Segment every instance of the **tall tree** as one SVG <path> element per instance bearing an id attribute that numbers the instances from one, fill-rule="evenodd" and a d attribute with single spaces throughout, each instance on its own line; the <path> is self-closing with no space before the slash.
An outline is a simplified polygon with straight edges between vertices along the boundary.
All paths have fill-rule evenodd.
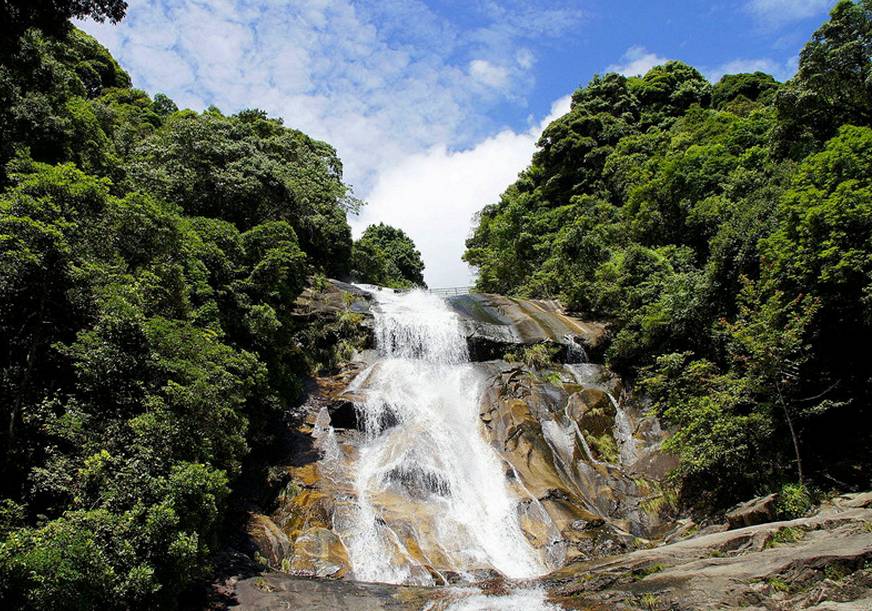
<path id="1" fill-rule="evenodd" d="M 13 46 L 18 37 L 29 28 L 35 27 L 50 35 L 65 34 L 70 28 L 69 20 L 73 18 L 90 18 L 101 22 L 107 20 L 116 23 L 124 17 L 127 7 L 126 0 L 0 0 L 0 22 L 4 27 L 3 47 Z"/>
<path id="2" fill-rule="evenodd" d="M 776 95 L 776 104 L 779 120 L 779 127 L 776 135 L 782 152 L 795 157 L 800 157 L 817 148 L 834 135 L 842 124 L 872 125 L 872 0 L 841 0 L 832 10 L 829 20 L 820 27 L 802 50 L 797 74 Z"/>
<path id="3" fill-rule="evenodd" d="M 419 251 L 415 247 L 414 242 L 401 229 L 381 223 L 366 228 L 360 239 L 354 243 L 352 259 L 353 274 L 359 281 L 393 287 L 426 286 L 423 277 L 424 264 Z"/>

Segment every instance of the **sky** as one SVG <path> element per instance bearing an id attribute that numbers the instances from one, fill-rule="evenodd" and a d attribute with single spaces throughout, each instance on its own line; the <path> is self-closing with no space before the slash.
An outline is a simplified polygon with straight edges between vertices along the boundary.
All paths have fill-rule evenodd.
<path id="1" fill-rule="evenodd" d="M 835 0 L 575 0 L 366 0 L 129 0 L 128 14 L 120 24 L 85 22 L 77 24 L 109 48 L 139 87 L 151 94 L 166 93 L 180 106 L 200 110 L 212 105 L 229 114 L 245 108 L 260 108 L 301 130 L 336 147 L 343 162 L 345 180 L 366 203 L 359 216 L 349 219 L 356 237 L 371 223 L 383 222 L 402 228 L 416 243 L 426 264 L 425 279 L 431 287 L 468 286 L 475 272 L 460 260 L 477 211 L 494 201 L 528 164 L 542 128 L 569 109 L 569 95 L 597 73 L 612 71 L 638 75 L 670 58 L 686 61 L 714 81 L 726 73 L 762 70 L 786 81 L 795 71 L 800 49 L 825 18 Z"/>

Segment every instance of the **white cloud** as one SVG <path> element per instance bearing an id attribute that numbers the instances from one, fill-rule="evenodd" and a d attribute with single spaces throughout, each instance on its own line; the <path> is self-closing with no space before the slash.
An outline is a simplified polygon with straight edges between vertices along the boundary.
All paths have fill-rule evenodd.
<path id="1" fill-rule="evenodd" d="M 469 73 L 475 80 L 493 88 L 503 88 L 508 84 L 509 78 L 509 71 L 504 67 L 495 65 L 487 60 L 479 59 L 475 59 L 470 62 L 469 67 Z"/>
<path id="2" fill-rule="evenodd" d="M 434 13 L 421 0 L 387 0 L 365 4 L 348 0 L 313 0 L 309 2 L 257 2 L 253 0 L 130 0 L 127 16 L 118 26 L 85 21 L 79 25 L 102 41 L 133 76 L 135 85 L 153 93 L 163 91 L 180 105 L 200 109 L 211 103 L 230 113 L 253 105 L 285 119 L 286 124 L 335 145 L 344 163 L 347 179 L 364 197 L 380 171 L 411 155 L 441 143 L 465 147 L 485 136 L 493 128 L 487 111 L 507 101 L 522 104 L 532 84 L 533 55 L 522 44 L 562 34 L 577 23 L 579 12 L 520 3 L 495 8 L 487 2 L 480 7 L 481 22 L 467 30 Z"/>
<path id="3" fill-rule="evenodd" d="M 610 65 L 606 68 L 606 72 L 616 72 L 628 76 L 636 76 L 643 75 L 655 66 L 665 63 L 669 59 L 657 55 L 656 53 L 650 52 L 642 46 L 632 46 L 622 56 L 620 63 Z"/>
<path id="4" fill-rule="evenodd" d="M 758 71 L 773 75 L 778 81 L 785 81 L 794 75 L 798 64 L 798 57 L 794 56 L 783 62 L 768 58 L 737 58 L 714 67 L 700 69 L 709 81 L 715 84 L 724 74 L 751 73 Z M 611 65 L 606 68 L 606 72 L 615 72 L 629 76 L 643 75 L 653 67 L 665 63 L 668 59 L 650 51 L 641 46 L 633 46 L 626 51 L 621 59 L 621 63 Z"/>
<path id="5" fill-rule="evenodd" d="M 776 27 L 787 23 L 817 16 L 821 14 L 834 4 L 834 0 L 749 0 L 745 6 L 746 10 L 757 19 L 760 25 L 768 27 Z"/>
<path id="6" fill-rule="evenodd" d="M 770 74 L 780 81 L 784 81 L 792 77 L 796 71 L 798 58 L 794 57 L 784 62 L 779 62 L 770 58 L 747 59 L 735 59 L 710 70 L 705 71 L 706 76 L 713 84 L 726 74 L 753 73 L 758 71 Z"/>
<path id="7" fill-rule="evenodd" d="M 472 218 L 483 206 L 496 201 L 505 189 L 529 163 L 540 133 L 550 122 L 569 111 L 570 95 L 553 102 L 549 116 L 525 132 L 517 132 L 506 129 L 465 150 L 451 151 L 443 143 L 411 156 L 381 173 L 369 197 L 370 204 L 357 219 L 351 221 L 356 236 L 370 223 L 385 222 L 401 228 L 414 240 L 426 263 L 425 278 L 430 287 L 462 286 L 472 284 L 473 272 L 460 258 L 465 248 L 465 240 L 472 228 Z"/>
<path id="8" fill-rule="evenodd" d="M 521 68 L 528 70 L 534 65 L 535 61 L 535 57 L 533 53 L 529 49 L 523 48 L 517 51 L 515 55 L 516 61 Z"/>

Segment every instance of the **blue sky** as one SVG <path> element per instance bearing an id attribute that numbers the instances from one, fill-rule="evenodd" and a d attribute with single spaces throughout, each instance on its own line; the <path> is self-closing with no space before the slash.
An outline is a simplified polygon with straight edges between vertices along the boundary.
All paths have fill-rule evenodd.
<path id="1" fill-rule="evenodd" d="M 350 219 L 357 234 L 370 222 L 384 221 L 404 228 L 418 244 L 428 268 L 424 275 L 431 286 L 467 285 L 473 273 L 459 260 L 476 211 L 494 200 L 528 163 L 542 127 L 568 109 L 568 95 L 597 72 L 641 73 L 666 59 L 680 59 L 694 65 L 712 80 L 727 72 L 764 70 L 783 80 L 791 77 L 802 45 L 825 17 L 834 0 L 634 1 L 581 0 L 570 2 L 459 0 L 313 0 L 299 3 L 277 0 L 131 0 L 126 20 L 119 25 L 87 23 L 79 24 L 109 48 L 130 73 L 137 88 L 169 94 L 181 106 L 200 110 L 213 104 L 228 112 L 257 106 L 337 148 L 344 163 L 346 179 L 368 203 L 359 218 Z"/>

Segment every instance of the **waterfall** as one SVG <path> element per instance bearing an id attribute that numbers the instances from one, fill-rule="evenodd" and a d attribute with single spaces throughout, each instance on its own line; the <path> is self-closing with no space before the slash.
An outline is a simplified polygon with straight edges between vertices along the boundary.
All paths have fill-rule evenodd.
<path id="1" fill-rule="evenodd" d="M 544 573 L 547 567 L 526 539 L 519 522 L 518 499 L 511 491 L 501 459 L 481 435 L 478 411 L 484 376 L 469 362 L 465 337 L 459 320 L 440 297 L 418 290 L 400 294 L 368 287 L 377 301 L 374 310 L 379 361 L 367 372 L 365 382 L 355 382 L 359 421 L 363 423 L 353 479 L 354 504 L 338 529 L 347 548 L 355 579 L 395 583 L 433 583 L 432 558 L 420 557 L 425 553 L 414 539 L 426 540 L 428 550 L 437 550 L 441 564 L 461 575 L 477 570 L 494 569 L 511 578 L 526 578 Z"/>
<path id="2" fill-rule="evenodd" d="M 603 372 L 601 366 L 587 363 L 579 364 L 565 364 L 565 369 L 571 373 L 578 383 L 584 386 L 593 386 L 604 391 L 615 409 L 615 421 L 613 433 L 619 448 L 621 464 L 626 465 L 632 464 L 637 459 L 636 443 L 629 417 L 620 402 L 602 383 Z M 579 438 L 583 444 L 590 460 L 594 461 L 586 442 L 576 424 Z"/>

